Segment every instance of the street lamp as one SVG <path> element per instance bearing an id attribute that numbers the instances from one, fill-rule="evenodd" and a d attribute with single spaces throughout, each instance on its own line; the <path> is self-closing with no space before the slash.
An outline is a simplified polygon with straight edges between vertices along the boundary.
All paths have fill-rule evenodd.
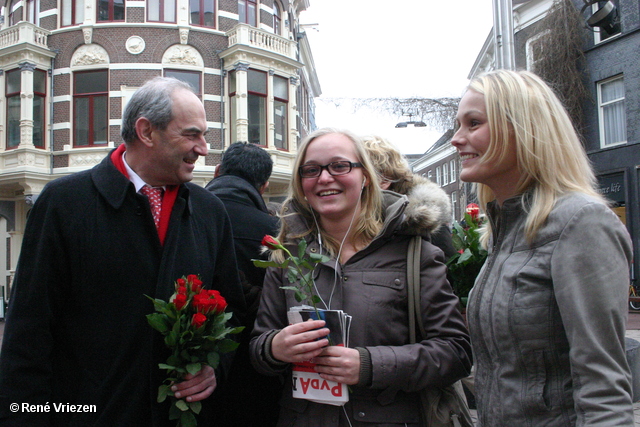
<path id="1" fill-rule="evenodd" d="M 397 128 L 405 128 L 411 125 L 414 127 L 425 127 L 427 126 L 425 122 L 421 121 L 415 121 L 411 120 L 414 114 L 410 113 L 405 115 L 409 116 L 410 121 L 402 122 L 397 123 L 395 126 Z"/>

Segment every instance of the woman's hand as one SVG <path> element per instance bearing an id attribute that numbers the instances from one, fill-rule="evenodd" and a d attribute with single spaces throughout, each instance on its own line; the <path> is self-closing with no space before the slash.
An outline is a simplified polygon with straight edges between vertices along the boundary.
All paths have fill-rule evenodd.
<path id="1" fill-rule="evenodd" d="M 351 348 L 336 346 L 331 346 L 324 349 L 319 356 L 315 357 L 311 362 L 316 363 L 316 370 L 322 378 L 331 381 L 352 385 L 358 384 L 360 373 L 360 355 L 358 351 Z"/>
<path id="2" fill-rule="evenodd" d="M 216 388 L 217 382 L 214 369 L 210 366 L 204 365 L 202 369 L 195 375 L 189 374 L 185 375 L 184 381 L 172 385 L 172 390 L 176 398 L 184 398 L 188 402 L 193 402 L 202 400 L 210 396 Z"/>
<path id="3" fill-rule="evenodd" d="M 289 363 L 297 363 L 307 361 L 315 357 L 321 353 L 323 348 L 328 345 L 328 341 L 325 337 L 329 334 L 329 329 L 323 328 L 326 321 L 318 320 L 312 320 L 287 326 L 275 335 L 272 341 L 271 348 L 272 356 L 277 360 Z"/>

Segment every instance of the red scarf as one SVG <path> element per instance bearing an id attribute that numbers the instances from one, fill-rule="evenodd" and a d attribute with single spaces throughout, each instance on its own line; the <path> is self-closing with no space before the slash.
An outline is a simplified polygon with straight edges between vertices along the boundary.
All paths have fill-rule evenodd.
<path id="1" fill-rule="evenodd" d="M 158 233 L 161 244 L 164 244 L 165 239 L 173 206 L 177 197 L 179 186 L 175 185 L 166 186 L 162 201 L 161 215 L 158 229 Z M 125 144 L 121 144 L 112 152 L 111 159 L 115 166 L 125 177 L 129 178 L 123 159 L 123 155 L 126 149 Z"/>

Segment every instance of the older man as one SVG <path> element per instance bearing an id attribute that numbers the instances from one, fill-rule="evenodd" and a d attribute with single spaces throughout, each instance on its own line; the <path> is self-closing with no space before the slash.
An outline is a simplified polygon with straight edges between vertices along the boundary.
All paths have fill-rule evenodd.
<path id="1" fill-rule="evenodd" d="M 184 275 L 199 274 L 206 287 L 218 289 L 234 309 L 244 307 L 244 300 L 239 283 L 229 219 L 221 202 L 209 192 L 188 182 L 192 179 L 196 160 L 208 153 L 204 136 L 208 128 L 202 103 L 187 85 L 175 79 L 156 78 L 142 86 L 133 96 L 123 114 L 122 136 L 125 142 L 92 169 L 55 180 L 46 186 L 30 213 L 11 297 L 0 362 L 0 422 L 3 426 L 50 425 L 134 426 L 158 426 L 176 424 L 168 419 L 168 403 L 156 404 L 156 394 L 165 374 L 156 365 L 166 360 L 167 352 L 161 336 L 148 325 L 145 315 L 154 310 L 146 295 L 167 300 L 172 293 L 174 281 Z M 216 373 L 209 366 L 176 386 L 176 393 L 191 402 L 206 399 L 216 387 Z M 84 405 L 89 411 L 79 413 L 62 410 L 68 405 Z"/>

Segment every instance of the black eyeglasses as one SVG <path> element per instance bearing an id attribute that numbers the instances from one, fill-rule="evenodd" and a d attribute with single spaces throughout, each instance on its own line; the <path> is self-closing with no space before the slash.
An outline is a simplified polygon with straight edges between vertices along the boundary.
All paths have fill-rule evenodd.
<path id="1" fill-rule="evenodd" d="M 313 178 L 321 176 L 322 171 L 326 169 L 330 175 L 335 176 L 348 174 L 355 167 L 364 167 L 361 163 L 346 161 L 336 161 L 325 165 L 316 165 L 312 164 L 300 166 L 299 169 L 299 175 L 303 178 Z"/>

